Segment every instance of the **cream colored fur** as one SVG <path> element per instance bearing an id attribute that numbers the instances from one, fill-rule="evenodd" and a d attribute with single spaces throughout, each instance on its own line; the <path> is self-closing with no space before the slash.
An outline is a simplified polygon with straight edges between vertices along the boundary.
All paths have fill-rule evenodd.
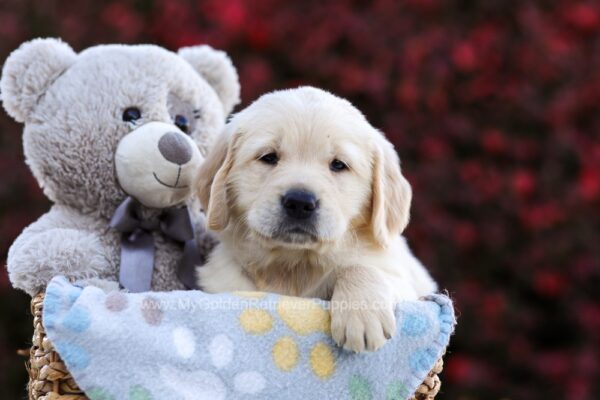
<path id="1" fill-rule="evenodd" d="M 197 268 L 200 285 L 206 291 L 260 290 L 305 297 L 318 297 L 332 300 L 332 334 L 337 343 L 352 351 L 374 350 L 382 346 L 395 330 L 394 305 L 401 300 L 415 300 L 436 290 L 436 285 L 421 263 L 414 257 L 401 234 L 408 222 L 411 197 L 411 188 L 401 173 L 398 158 L 391 144 L 348 102 L 322 90 L 306 87 L 266 94 L 233 117 L 222 137 L 201 168 L 198 181 L 198 194 L 207 212 L 209 228 L 219 232 L 221 241 L 205 266 Z M 280 235 L 285 219 L 280 198 L 293 187 L 316 193 L 319 202 L 313 235 L 298 234 Z M 330 169 L 332 159 L 338 159 L 349 165 L 347 170 L 335 172 Z M 267 153 L 276 153 L 279 159 L 275 166 L 259 160 Z"/>

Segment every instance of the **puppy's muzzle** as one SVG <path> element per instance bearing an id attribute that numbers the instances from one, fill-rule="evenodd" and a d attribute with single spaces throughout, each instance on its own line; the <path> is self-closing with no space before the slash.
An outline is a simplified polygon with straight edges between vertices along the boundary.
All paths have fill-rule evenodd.
<path id="1" fill-rule="evenodd" d="M 311 218 L 315 213 L 318 207 L 318 200 L 313 193 L 305 190 L 293 189 L 283 195 L 281 199 L 281 204 L 284 209 L 287 216 L 294 220 L 305 220 Z"/>

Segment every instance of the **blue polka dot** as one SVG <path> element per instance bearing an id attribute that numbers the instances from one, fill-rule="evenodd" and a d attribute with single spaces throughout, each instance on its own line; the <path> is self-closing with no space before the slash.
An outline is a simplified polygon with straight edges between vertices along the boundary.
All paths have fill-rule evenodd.
<path id="1" fill-rule="evenodd" d="M 48 291 L 45 296 L 43 306 L 44 307 L 43 312 L 43 324 L 47 329 L 51 329 L 55 327 L 56 323 L 57 315 L 61 307 L 61 299 L 56 293 L 52 291 Z"/>
<path id="2" fill-rule="evenodd" d="M 412 371 L 415 373 L 426 371 L 429 371 L 437 360 L 437 355 L 435 349 L 431 348 L 424 348 L 416 351 L 410 355 L 409 360 L 409 365 Z"/>
<path id="3" fill-rule="evenodd" d="M 56 319 L 53 315 L 46 317 L 43 321 L 43 325 L 47 330 L 51 330 L 55 328 L 56 326 Z"/>
<path id="4" fill-rule="evenodd" d="M 61 305 L 61 300 L 59 295 L 53 291 L 48 291 L 45 296 L 43 304 L 45 314 L 54 314 L 58 312 Z"/>
<path id="5" fill-rule="evenodd" d="M 82 289 L 74 286 L 70 288 L 68 294 L 67 294 L 70 304 L 73 304 L 80 296 L 82 292 Z"/>
<path id="6" fill-rule="evenodd" d="M 69 311 L 65 316 L 62 321 L 63 326 L 68 329 L 76 333 L 80 333 L 88 329 L 90 325 L 91 321 L 90 317 L 87 311 L 81 306 L 76 305 L 69 310 Z"/>
<path id="7" fill-rule="evenodd" d="M 84 369 L 88 366 L 90 362 L 90 358 L 88 354 L 84 349 L 77 345 L 66 342 L 58 342 L 54 344 L 57 349 L 60 355 L 67 365 L 69 369 L 78 370 Z"/>
<path id="8" fill-rule="evenodd" d="M 431 324 L 429 319 L 426 315 L 420 314 L 409 314 L 404 317 L 402 325 L 402 331 L 405 335 L 410 336 L 419 336 L 425 334 L 430 328 Z"/>

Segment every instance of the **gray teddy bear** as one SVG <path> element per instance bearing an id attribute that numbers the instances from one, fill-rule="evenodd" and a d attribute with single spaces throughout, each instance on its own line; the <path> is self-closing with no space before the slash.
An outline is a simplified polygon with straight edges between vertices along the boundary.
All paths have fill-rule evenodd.
<path id="1" fill-rule="evenodd" d="M 60 273 L 71 280 L 114 287 L 116 281 L 132 291 L 184 289 L 179 269 L 184 257 L 184 242 L 190 243 L 192 228 L 201 233 L 201 213 L 192 213 L 193 225 L 183 205 L 191 202 L 194 176 L 213 140 L 222 130 L 226 117 L 238 102 L 240 88 L 236 71 L 226 54 L 206 46 L 182 48 L 176 54 L 154 45 L 99 45 L 76 54 L 67 44 L 56 39 L 36 39 L 24 44 L 10 55 L 4 65 L 0 82 L 0 94 L 4 108 L 15 120 L 24 124 L 23 142 L 26 161 L 47 197 L 54 203 L 49 211 L 24 230 L 9 250 L 7 266 L 12 285 L 33 295 L 43 290 L 50 279 Z M 194 243 L 201 246 L 200 257 L 210 245 L 211 238 L 200 235 Z"/>

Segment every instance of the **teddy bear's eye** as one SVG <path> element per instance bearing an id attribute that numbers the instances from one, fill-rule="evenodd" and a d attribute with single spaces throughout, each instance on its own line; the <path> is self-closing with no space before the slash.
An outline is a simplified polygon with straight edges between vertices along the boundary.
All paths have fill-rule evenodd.
<path id="1" fill-rule="evenodd" d="M 140 110 L 136 107 L 129 107 L 124 110 L 122 118 L 124 122 L 132 122 L 137 120 L 141 118 L 141 114 Z"/>
<path id="2" fill-rule="evenodd" d="M 179 129 L 185 133 L 189 133 L 190 124 L 188 118 L 183 115 L 176 115 L 174 119 L 174 123 Z"/>

